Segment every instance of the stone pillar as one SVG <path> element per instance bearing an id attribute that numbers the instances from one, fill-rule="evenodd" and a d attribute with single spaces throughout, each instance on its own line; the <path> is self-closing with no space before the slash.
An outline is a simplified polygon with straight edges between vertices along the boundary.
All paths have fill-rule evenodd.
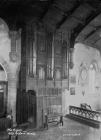
<path id="1" fill-rule="evenodd" d="M 12 110 L 13 122 L 13 126 L 16 126 L 16 102 L 17 98 L 16 100 L 17 88 L 17 84 L 19 71 L 21 60 L 21 35 L 20 33 L 22 32 L 17 31 L 19 32 L 15 31 L 11 31 L 10 33 L 11 43 L 11 50 L 9 54 L 10 60 L 9 66 L 10 70 L 10 73 L 8 75 L 8 103 L 10 110 L 11 112 Z"/>
<path id="2" fill-rule="evenodd" d="M 9 109 L 10 113 L 12 110 L 13 121 L 13 125 L 16 126 L 16 100 L 17 86 L 17 75 L 14 73 L 10 73 L 9 75 L 8 86 L 8 90 L 9 96 L 8 97 L 9 105 L 10 111 Z"/>

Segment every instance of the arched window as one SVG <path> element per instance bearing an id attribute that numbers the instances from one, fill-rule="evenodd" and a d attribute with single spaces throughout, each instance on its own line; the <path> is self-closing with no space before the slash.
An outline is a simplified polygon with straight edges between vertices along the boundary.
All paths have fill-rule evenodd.
<path id="1" fill-rule="evenodd" d="M 94 64 L 91 64 L 89 68 L 89 92 L 91 93 L 95 93 L 95 78 L 96 70 L 94 66 Z"/>

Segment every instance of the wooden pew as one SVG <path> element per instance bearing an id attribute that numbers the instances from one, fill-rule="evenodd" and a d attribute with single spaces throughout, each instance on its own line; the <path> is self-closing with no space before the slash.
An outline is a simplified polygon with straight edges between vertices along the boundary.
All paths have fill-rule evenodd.
<path id="1" fill-rule="evenodd" d="M 62 113 L 58 112 L 54 112 L 51 107 L 51 111 L 50 112 L 48 107 L 48 110 L 44 117 L 45 117 L 44 128 L 45 128 L 49 129 L 47 128 L 51 125 L 56 125 L 61 124 L 63 127 L 63 117 Z"/>
<path id="2" fill-rule="evenodd" d="M 63 127 L 63 116 L 61 114 L 58 114 L 54 115 L 46 115 L 45 118 L 45 122 L 44 127 L 48 129 L 49 125 L 52 124 L 58 124 L 56 125 L 61 124 Z"/>

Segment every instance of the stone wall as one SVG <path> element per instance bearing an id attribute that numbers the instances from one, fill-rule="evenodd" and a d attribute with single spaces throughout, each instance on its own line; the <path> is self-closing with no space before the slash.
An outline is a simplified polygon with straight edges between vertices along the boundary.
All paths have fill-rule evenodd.
<path id="1" fill-rule="evenodd" d="M 76 44 L 75 45 L 73 57 L 74 68 L 70 71 L 70 76 L 72 76 L 72 75 L 76 77 L 76 81 L 75 83 L 71 83 L 70 81 L 70 87 L 69 89 L 72 87 L 75 89 L 75 95 L 71 95 L 71 94 L 70 90 L 68 91 L 69 90 L 64 90 L 63 95 L 63 99 L 65 96 L 65 103 L 64 107 L 67 109 L 69 105 L 70 105 L 80 106 L 81 103 L 86 103 L 90 105 L 91 105 L 92 109 L 95 110 L 101 110 L 101 73 L 100 69 L 101 57 L 100 53 L 97 49 L 84 45 L 80 43 Z M 92 80 L 90 81 L 90 66 L 93 64 L 95 68 L 95 76 L 93 84 L 93 87 L 91 87 L 92 85 Z M 82 70 L 82 69 L 86 69 L 86 72 L 88 73 L 81 74 Z M 65 110 L 65 114 L 66 112 L 68 110 Z M 91 76 L 92 77 L 93 77 L 93 73 Z"/>
<path id="2" fill-rule="evenodd" d="M 20 67 L 20 61 L 21 53 L 20 49 L 21 45 L 21 41 L 20 32 L 14 31 L 10 31 L 6 23 L 0 18 L 0 63 L 3 67 L 7 75 L 8 88 L 7 107 L 7 112 L 10 113 L 11 113 L 12 110 L 13 120 L 14 124 L 16 124 L 16 97 L 17 83 L 18 79 L 17 79 Z"/>

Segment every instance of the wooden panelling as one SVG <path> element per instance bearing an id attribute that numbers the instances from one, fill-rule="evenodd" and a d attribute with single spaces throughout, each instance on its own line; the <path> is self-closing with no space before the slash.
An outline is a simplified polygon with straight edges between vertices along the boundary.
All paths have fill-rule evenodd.
<path id="1" fill-rule="evenodd" d="M 17 97 L 17 106 L 16 104 L 17 109 L 16 107 L 17 113 L 16 115 L 17 119 L 17 124 L 21 124 L 25 123 L 29 121 L 30 122 L 31 121 L 35 126 L 36 118 L 36 108 L 37 110 L 36 106 L 37 108 L 36 103 L 36 96 L 31 93 L 33 92 L 27 92 L 27 94 L 24 90 L 23 92 L 19 91 L 18 90 Z"/>
<path id="2" fill-rule="evenodd" d="M 62 73 L 63 69 L 61 68 L 64 68 L 62 64 L 64 63 L 65 64 L 65 68 L 67 68 L 67 42 L 63 44 L 62 39 L 62 33 L 57 31 L 55 35 L 48 33 L 47 32 L 43 27 L 39 27 L 41 28 L 36 28 L 36 38 L 35 36 L 36 42 L 35 48 L 36 46 L 36 77 L 29 75 L 27 75 L 27 81 L 26 85 L 27 89 L 32 89 L 36 90 L 37 100 L 37 127 L 42 126 L 43 122 L 44 112 L 46 108 L 54 108 L 58 110 L 61 108 L 62 104 L 62 83 L 63 85 L 62 78 Z M 31 29 L 28 30 L 31 32 L 27 33 L 31 35 L 30 36 L 29 40 L 27 40 L 27 56 L 28 60 L 30 59 L 29 47 L 30 49 L 32 45 L 31 41 L 32 41 L 34 37 L 32 37 Z M 30 61 L 27 61 L 27 64 L 28 66 Z M 65 87 L 67 87 L 67 83 L 66 81 Z M 32 28 L 31 26 L 30 28 Z"/>
<path id="3" fill-rule="evenodd" d="M 6 128 L 11 128 L 12 127 L 12 123 L 10 119 L 8 118 L 0 118 L 0 131 L 6 131 L 8 129 Z"/>
<path id="4" fill-rule="evenodd" d="M 3 117 L 5 117 L 7 114 L 7 100 L 8 90 L 7 92 L 8 87 L 8 83 L 5 81 L 0 81 L 0 118 Z"/>
<path id="5" fill-rule="evenodd" d="M 21 41 L 21 47 L 22 45 L 21 50 L 21 64 L 19 76 L 19 88 L 24 89 L 26 88 L 26 75 L 25 77 L 26 73 L 26 65 L 27 67 L 26 62 L 26 49 L 25 49 L 27 45 L 26 42 L 27 44 L 26 39 L 26 30 L 27 29 L 23 28 L 21 38 L 22 38 Z"/>

